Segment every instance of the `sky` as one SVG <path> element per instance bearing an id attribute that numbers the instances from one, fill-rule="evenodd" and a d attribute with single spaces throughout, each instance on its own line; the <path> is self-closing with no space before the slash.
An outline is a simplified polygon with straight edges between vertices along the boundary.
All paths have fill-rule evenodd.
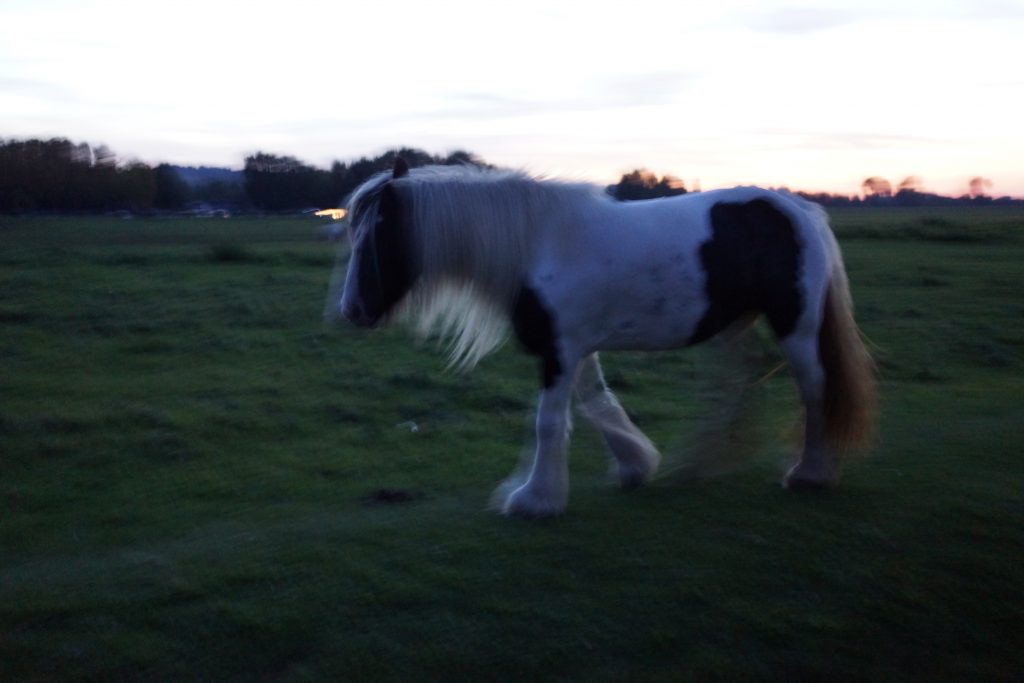
<path id="1" fill-rule="evenodd" d="M 401 0 L 175 1 L 0 0 L 0 138 L 59 137 L 111 147 L 122 159 L 241 168 L 245 155 L 260 151 L 291 156 L 321 167 L 407 145 L 438 154 L 463 148 L 492 163 L 540 174 L 606 183 L 639 166 L 709 189 L 743 183 L 854 195 L 867 176 L 882 176 L 894 184 L 916 175 L 927 191 L 964 195 L 971 177 L 989 177 L 993 195 L 1024 195 L 1024 0 L 826 0 L 818 2 L 747 0 L 604 2 L 597 0 Z"/>

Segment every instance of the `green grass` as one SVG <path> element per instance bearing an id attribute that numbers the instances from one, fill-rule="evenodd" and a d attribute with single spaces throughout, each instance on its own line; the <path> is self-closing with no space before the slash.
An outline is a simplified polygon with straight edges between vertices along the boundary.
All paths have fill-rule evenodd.
<path id="1" fill-rule="evenodd" d="M 1024 473 L 1020 451 L 1024 428 L 1024 302 L 1019 285 L 1024 254 L 1024 212 L 976 209 L 836 212 L 862 328 L 872 341 L 882 370 L 881 442 L 871 454 L 848 463 L 841 488 L 825 494 L 793 495 L 778 486 L 797 406 L 785 372 L 768 382 L 760 421 L 765 438 L 749 464 L 725 476 L 691 483 L 667 477 L 642 490 L 622 494 L 611 486 L 600 441 L 581 421 L 572 445 L 573 493 L 567 516 L 537 523 L 501 518 L 485 509 L 490 490 L 517 464 L 536 392 L 536 367 L 510 345 L 468 375 L 444 374 L 444 357 L 398 330 L 325 329 L 320 316 L 335 253 L 315 238 L 317 222 L 301 220 L 140 221 L 0 218 L 0 680 L 406 681 L 411 680 L 1016 680 L 1024 668 Z M 604 355 L 607 375 L 642 428 L 666 451 L 683 450 L 706 408 L 699 393 L 710 351 Z M 411 493 L 406 502 L 380 502 L 384 489 Z"/>

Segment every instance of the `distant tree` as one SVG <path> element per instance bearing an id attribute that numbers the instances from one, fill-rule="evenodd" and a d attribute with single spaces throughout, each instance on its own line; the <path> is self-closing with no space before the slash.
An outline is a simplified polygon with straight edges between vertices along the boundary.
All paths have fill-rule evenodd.
<path id="1" fill-rule="evenodd" d="M 973 178 L 969 181 L 968 192 L 971 199 L 977 199 L 989 196 L 988 195 L 988 190 L 992 188 L 993 184 L 991 180 L 987 178 L 978 176 Z"/>
<path id="2" fill-rule="evenodd" d="M 95 162 L 95 158 L 91 147 L 86 143 L 81 143 L 77 145 L 71 144 L 69 152 L 69 157 L 71 162 L 85 167 L 92 166 Z"/>
<path id="3" fill-rule="evenodd" d="M 918 176 L 911 175 L 901 181 L 898 186 L 898 191 L 923 192 L 923 184 L 921 178 Z"/>
<path id="4" fill-rule="evenodd" d="M 659 180 L 655 174 L 645 169 L 636 169 L 623 175 L 618 184 L 610 188 L 612 194 L 618 199 L 623 201 L 640 200 L 680 195 L 685 194 L 686 190 L 681 180 L 674 176 L 666 175 Z"/>
<path id="5" fill-rule="evenodd" d="M 482 168 L 494 168 L 488 164 L 475 154 L 462 150 L 456 150 L 448 154 L 441 163 L 445 165 L 465 165 L 474 166 Z"/>
<path id="6" fill-rule="evenodd" d="M 423 150 L 415 148 L 403 147 L 396 150 L 389 150 L 375 160 L 378 166 L 383 166 L 384 171 L 394 167 L 394 162 L 396 157 L 402 157 L 408 164 L 412 168 L 432 165 L 440 163 L 440 159 L 437 156 L 431 155 Z"/>
<path id="7" fill-rule="evenodd" d="M 340 204 L 360 185 L 375 174 L 391 169 L 394 165 L 394 159 L 401 152 L 409 152 L 413 150 L 405 149 L 401 150 L 390 150 L 382 155 L 373 159 L 362 157 L 348 164 L 335 161 L 331 168 L 330 175 L 331 190 L 333 199 L 326 205 L 333 206 Z M 419 153 L 413 153 L 408 156 L 407 160 L 411 166 L 419 166 L 424 165 Z"/>
<path id="8" fill-rule="evenodd" d="M 116 156 L 112 150 L 105 145 L 102 144 L 97 147 L 93 148 L 93 165 L 100 167 L 107 166 L 112 167 L 116 166 L 117 160 Z"/>
<path id="9" fill-rule="evenodd" d="M 260 152 L 246 158 L 244 167 L 245 191 L 253 206 L 266 211 L 279 211 L 328 206 L 334 203 L 330 172 L 313 168 L 289 156 L 278 156 Z"/>
<path id="10" fill-rule="evenodd" d="M 892 196 L 892 187 L 890 182 L 881 177 L 873 176 L 864 180 L 861 187 L 865 198 L 887 198 Z"/>
<path id="11" fill-rule="evenodd" d="M 432 155 L 418 148 L 401 147 L 388 150 L 373 159 L 362 157 L 350 163 L 335 161 L 330 168 L 330 181 L 335 203 L 341 203 L 355 189 L 369 178 L 378 173 L 391 170 L 394 166 L 395 158 L 401 156 L 412 168 L 430 165 L 470 165 L 486 168 L 493 168 L 474 153 L 462 150 L 454 151 L 445 156 Z"/>
<path id="12" fill-rule="evenodd" d="M 181 178 L 177 170 L 168 164 L 159 164 L 154 171 L 155 190 L 154 207 L 165 210 L 179 210 L 185 207 L 190 198 L 191 193 L 188 186 Z"/>
<path id="13" fill-rule="evenodd" d="M 903 206 L 919 206 L 926 203 L 925 196 L 923 192 L 923 184 L 920 177 L 911 175 L 905 178 L 898 184 L 898 188 L 894 197 L 897 204 Z"/>
<path id="14" fill-rule="evenodd" d="M 226 180 L 212 180 L 198 185 L 191 189 L 191 201 L 198 201 L 222 207 L 230 206 L 236 210 L 248 207 L 249 202 L 244 185 Z"/>
<path id="15" fill-rule="evenodd" d="M 135 212 L 145 211 L 153 209 L 156 190 L 155 174 L 152 168 L 142 162 L 131 162 L 115 170 L 115 181 L 111 188 L 111 201 L 107 208 L 112 209 L 116 208 L 125 209 Z"/>

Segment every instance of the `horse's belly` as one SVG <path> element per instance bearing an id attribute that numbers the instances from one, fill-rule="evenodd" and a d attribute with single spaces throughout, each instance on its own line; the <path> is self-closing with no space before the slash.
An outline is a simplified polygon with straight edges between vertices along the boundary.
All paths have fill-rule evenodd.
<path id="1" fill-rule="evenodd" d="M 648 350 L 676 348 L 687 344 L 707 308 L 707 302 L 701 291 L 690 282 L 677 281 L 671 278 L 657 287 L 627 286 L 611 288 L 598 300 L 594 316 L 590 322 L 592 338 L 598 339 L 599 349 Z"/>
<path id="2" fill-rule="evenodd" d="M 599 345 L 600 349 L 615 350 L 651 350 L 675 348 L 687 345 L 703 313 L 703 307 L 685 307 L 673 310 L 670 302 L 661 304 L 656 300 L 646 306 L 638 305 L 636 309 L 610 317 L 604 321 L 604 331 Z M 662 311 L 652 310 L 662 305 L 668 310 Z"/>
<path id="3" fill-rule="evenodd" d="M 552 267 L 551 272 L 562 276 L 551 278 L 552 300 L 564 304 L 555 308 L 565 314 L 565 333 L 591 349 L 651 350 L 681 347 L 689 342 L 708 305 L 704 290 L 704 277 L 696 247 L 698 242 L 694 235 L 677 233 L 664 235 L 637 235 L 628 242 L 609 246 L 608 241 L 596 247 L 588 245 L 592 250 L 585 262 L 587 266 L 572 271 L 566 267 Z"/>

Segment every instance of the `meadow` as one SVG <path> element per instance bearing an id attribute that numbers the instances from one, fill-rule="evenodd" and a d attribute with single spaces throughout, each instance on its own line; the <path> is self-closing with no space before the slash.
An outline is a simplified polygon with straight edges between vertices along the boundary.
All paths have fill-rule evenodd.
<path id="1" fill-rule="evenodd" d="M 366 331 L 324 325 L 321 311 L 337 248 L 315 238 L 320 224 L 311 219 L 147 220 L 0 217 L 0 681 L 342 681 L 1019 680 L 1024 667 L 1024 297 L 1024 210 L 972 209 L 858 209 L 833 212 L 863 329 L 879 362 L 881 403 L 878 444 L 849 461 L 836 491 L 792 494 L 778 486 L 797 424 L 795 392 L 785 371 L 760 383 L 753 453 L 725 474 L 697 479 L 667 474 L 646 488 L 622 493 L 611 484 L 601 440 L 579 419 L 571 448 L 573 491 L 567 515 L 543 522 L 504 518 L 486 509 L 491 490 L 517 465 L 535 401 L 537 368 L 510 343 L 470 374 L 446 374 L 443 354 L 401 329 Z M 603 355 L 608 379 L 636 421 L 673 462 L 683 462 L 714 404 L 714 351 L 700 348 L 675 353 Z M 761 363 L 772 368 L 778 353 L 763 345 Z"/>

